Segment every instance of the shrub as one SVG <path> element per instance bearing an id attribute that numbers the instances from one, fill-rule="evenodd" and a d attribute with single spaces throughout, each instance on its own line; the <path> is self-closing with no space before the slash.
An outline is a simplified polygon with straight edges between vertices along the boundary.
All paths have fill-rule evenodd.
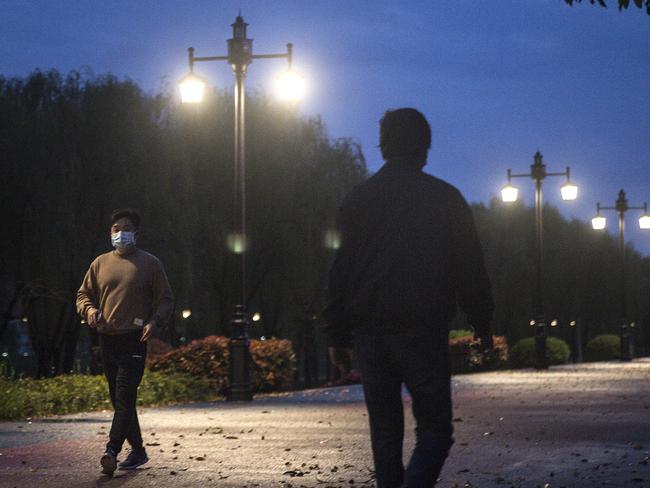
<path id="1" fill-rule="evenodd" d="M 449 340 L 449 345 L 452 373 L 464 373 L 492 369 L 496 369 L 505 366 L 508 360 L 508 345 L 505 337 L 501 336 L 493 336 L 494 350 L 489 353 L 481 353 L 478 347 L 479 341 L 474 339 L 471 330 L 469 335 L 462 335 L 457 338 Z"/>
<path id="2" fill-rule="evenodd" d="M 152 358 L 148 365 L 154 371 L 171 371 L 184 373 L 209 380 L 213 383 L 216 392 L 225 394 L 229 386 L 228 369 L 229 357 L 228 338 L 220 336 L 208 336 L 156 358 Z M 249 349 L 252 361 L 251 366 L 251 384 L 254 392 L 273 391 L 286 387 L 292 378 L 295 365 L 295 355 L 290 341 L 286 340 L 271 339 L 262 341 L 254 339 L 250 341 Z"/>
<path id="3" fill-rule="evenodd" d="M 147 358 L 154 358 L 165 354 L 173 350 L 172 346 L 164 341 L 156 337 L 151 337 L 147 342 Z"/>
<path id="4" fill-rule="evenodd" d="M 613 334 L 604 334 L 597 336 L 587 343 L 585 354 L 585 359 L 588 361 L 603 361 L 620 359 L 620 337 Z"/>
<path id="5" fill-rule="evenodd" d="M 58 377 L 37 380 L 30 378 L 11 380 L 0 377 L 0 420 L 11 420 L 29 417 L 72 413 L 112 408 L 106 381 L 103 375 L 63 375 Z M 200 378 L 194 378 L 184 374 L 173 374 L 145 371 L 138 393 L 138 405 L 158 405 L 188 401 L 202 401 L 215 399 L 217 395 L 211 382 Z"/>
<path id="6" fill-rule="evenodd" d="M 451 340 L 458 339 L 464 337 L 473 337 L 474 333 L 474 332 L 470 330 L 460 329 L 452 329 L 449 333 L 449 339 Z"/>
<path id="7" fill-rule="evenodd" d="M 536 350 L 535 349 L 535 337 L 530 337 L 518 341 L 512 348 L 510 352 L 510 358 L 511 364 L 515 367 L 533 367 L 535 363 Z M 546 341 L 547 357 L 550 365 L 554 365 L 567 363 L 570 356 L 570 349 L 567 343 L 559 338 L 551 337 L 547 337 Z"/>

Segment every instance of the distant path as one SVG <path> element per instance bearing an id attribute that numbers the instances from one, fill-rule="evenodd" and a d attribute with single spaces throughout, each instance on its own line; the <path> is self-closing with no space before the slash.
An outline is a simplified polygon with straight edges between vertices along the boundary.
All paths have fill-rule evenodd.
<path id="1" fill-rule="evenodd" d="M 0 422 L 0 487 L 72 488 L 97 486 L 116 487 L 301 487 L 371 487 L 372 479 L 366 412 L 360 387 L 354 386 L 261 397 L 249 404 L 207 403 L 141 410 L 141 422 L 151 461 L 136 473 L 120 473 L 112 479 L 100 476 L 98 463 L 110 424 L 110 413 L 77 414 L 29 422 Z M 650 360 L 643 359 L 628 363 L 615 362 L 556 367 L 542 374 L 529 370 L 454 376 L 456 443 L 443 472 L 439 487 L 544 487 L 547 482 L 549 487 L 650 487 Z M 409 416 L 406 452 L 413 446 L 412 422 Z"/>

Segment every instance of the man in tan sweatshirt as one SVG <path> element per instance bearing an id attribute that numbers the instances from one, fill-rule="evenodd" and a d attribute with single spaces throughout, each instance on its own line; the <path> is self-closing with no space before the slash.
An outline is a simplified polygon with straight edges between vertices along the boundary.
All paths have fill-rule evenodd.
<path id="1" fill-rule="evenodd" d="M 134 469 L 149 461 L 144 447 L 136 410 L 137 389 L 143 376 L 147 349 L 146 343 L 153 331 L 168 319 L 173 310 L 173 295 L 161 262 L 154 256 L 136 247 L 136 238 L 140 223 L 140 215 L 133 210 L 121 209 L 113 212 L 111 219 L 111 239 L 114 250 L 100 255 L 92 262 L 78 291 L 76 304 L 78 313 L 85 318 L 89 326 L 97 328 L 105 375 L 108 382 L 111 400 L 115 411 L 106 450 L 101 459 L 102 472 L 111 476 L 117 467 L 117 457 L 126 439 L 131 446 L 131 451 L 126 460 L 118 466 L 123 470 Z"/>

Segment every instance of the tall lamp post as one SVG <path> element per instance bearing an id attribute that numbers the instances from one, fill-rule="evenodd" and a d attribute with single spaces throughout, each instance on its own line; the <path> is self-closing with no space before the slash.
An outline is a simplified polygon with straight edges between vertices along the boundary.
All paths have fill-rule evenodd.
<path id="1" fill-rule="evenodd" d="M 609 207 L 601 206 L 599 201 L 597 204 L 597 214 L 592 220 L 592 227 L 596 230 L 604 230 L 606 226 L 606 218 L 601 215 L 601 210 L 613 210 L 617 212 L 619 216 L 618 222 L 619 234 L 619 308 L 620 325 L 619 327 L 620 339 L 620 356 L 622 361 L 629 361 L 633 358 L 626 307 L 625 264 L 625 213 L 629 210 L 643 210 L 644 214 L 639 219 L 639 227 L 642 229 L 650 229 L 650 215 L 648 215 L 647 202 L 642 206 L 629 206 L 624 190 L 621 189 L 613 207 Z"/>
<path id="2" fill-rule="evenodd" d="M 232 25 L 233 37 L 227 40 L 228 55 L 199 57 L 194 55 L 194 48 L 188 48 L 189 72 L 180 82 L 181 99 L 183 103 L 201 103 L 206 83 L 202 79 L 194 74 L 194 66 L 196 62 L 225 61 L 230 64 L 235 77 L 234 98 L 234 128 L 235 206 L 233 218 L 233 231 L 228 238 L 228 247 L 237 256 L 240 273 L 240 282 L 237 288 L 237 298 L 230 323 L 231 335 L 229 346 L 230 354 L 230 387 L 227 398 L 231 401 L 251 401 L 252 395 L 249 367 L 250 360 L 247 330 L 249 324 L 246 308 L 246 251 L 247 246 L 246 221 L 245 154 L 245 97 L 244 82 L 249 66 L 254 59 L 269 59 L 280 58 L 287 59 L 289 69 L 280 79 L 280 95 L 287 99 L 300 98 L 304 89 L 303 79 L 292 71 L 292 43 L 287 44 L 287 53 L 273 54 L 253 54 L 253 39 L 247 38 L 247 25 L 240 14 Z"/>
<path id="3" fill-rule="evenodd" d="M 561 195 L 563 200 L 573 200 L 577 198 L 578 187 L 570 182 L 570 168 L 566 167 L 566 172 L 550 173 L 546 171 L 546 166 L 542 161 L 542 155 L 538 150 L 534 156 L 534 162 L 530 167 L 530 173 L 524 174 L 512 174 L 511 169 L 507 170 L 508 183 L 501 190 L 503 202 L 513 202 L 517 200 L 519 190 L 511 184 L 512 178 L 518 178 L 522 177 L 531 178 L 535 181 L 535 229 L 536 255 L 535 266 L 536 274 L 534 300 L 534 315 L 536 351 L 535 364 L 536 369 L 548 369 L 548 363 L 546 349 L 547 325 L 545 320 L 543 304 L 543 217 L 542 194 L 542 183 L 545 178 L 551 176 L 566 176 L 566 182 L 561 188 Z"/>

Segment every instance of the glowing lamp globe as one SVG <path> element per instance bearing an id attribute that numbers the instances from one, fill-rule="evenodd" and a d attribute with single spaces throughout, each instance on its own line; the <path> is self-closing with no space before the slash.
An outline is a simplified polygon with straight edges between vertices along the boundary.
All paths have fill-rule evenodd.
<path id="1" fill-rule="evenodd" d="M 600 215 L 598 215 L 593 218 L 592 219 L 592 228 L 595 230 L 601 230 L 605 229 L 606 225 L 606 218 Z"/>
<path id="2" fill-rule="evenodd" d="M 341 238 L 339 232 L 335 230 L 330 230 L 325 233 L 324 244 L 327 249 L 332 250 L 336 250 L 340 248 L 341 242 Z"/>
<path id="3" fill-rule="evenodd" d="M 235 254 L 242 254 L 246 252 L 247 248 L 247 240 L 245 236 L 241 233 L 232 233 L 227 236 L 227 247 L 230 251 Z"/>
<path id="4" fill-rule="evenodd" d="M 182 103 L 188 103 L 193 104 L 200 103 L 203 99 L 205 88 L 205 83 L 203 80 L 192 73 L 190 73 L 182 79 L 179 84 L 181 95 L 181 99 Z"/>
<path id="5" fill-rule="evenodd" d="M 296 101 L 300 100 L 304 97 L 306 90 L 306 85 L 305 78 L 292 70 L 288 70 L 278 77 L 276 83 L 276 91 L 279 99 L 289 101 Z"/>
<path id="6" fill-rule="evenodd" d="M 650 215 L 646 214 L 639 218 L 639 225 L 640 229 L 650 229 Z"/>
<path id="7" fill-rule="evenodd" d="M 503 202 L 509 203 L 517 201 L 518 196 L 518 189 L 510 184 L 507 184 L 502 188 L 501 193 Z"/>
<path id="8" fill-rule="evenodd" d="M 578 192 L 578 187 L 570 182 L 568 182 L 561 187 L 561 195 L 563 200 L 568 201 L 576 200 Z"/>

